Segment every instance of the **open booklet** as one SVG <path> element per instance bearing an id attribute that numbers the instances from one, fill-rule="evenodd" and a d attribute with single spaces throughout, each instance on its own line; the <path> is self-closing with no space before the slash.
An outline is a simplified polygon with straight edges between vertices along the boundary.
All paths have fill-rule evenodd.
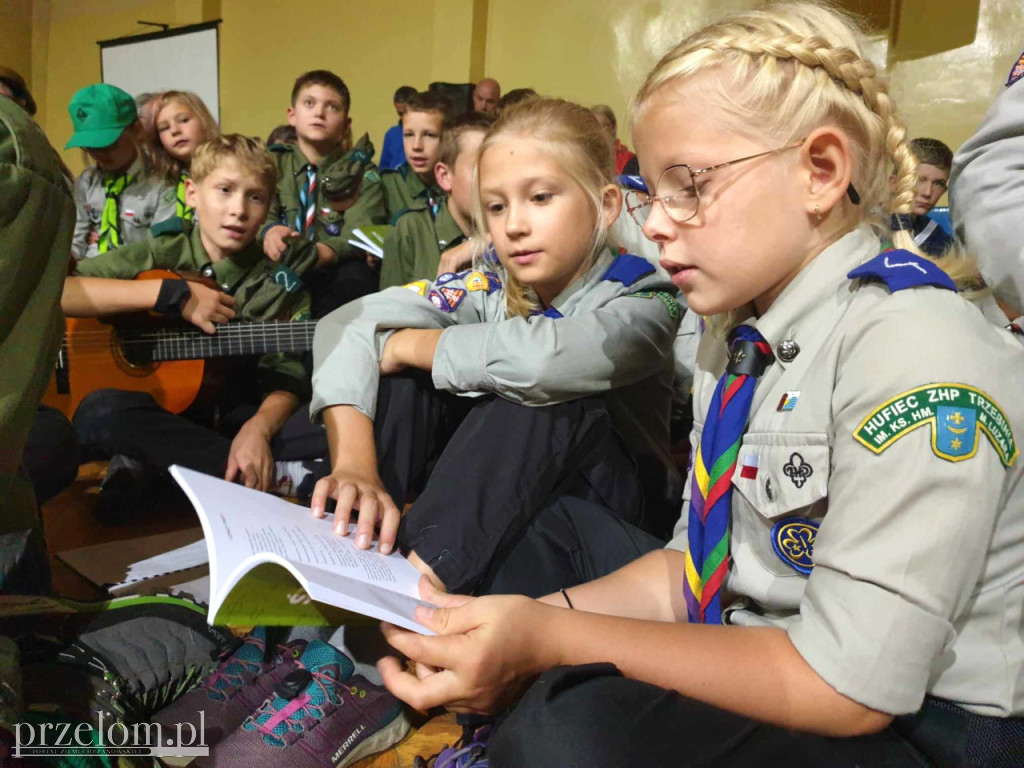
<path id="1" fill-rule="evenodd" d="M 354 545 L 354 535 L 342 537 L 333 533 L 333 517 L 314 518 L 308 509 L 267 494 L 175 465 L 169 471 L 190 499 L 199 517 L 209 554 L 210 588 L 209 623 L 239 626 L 266 625 L 337 625 L 364 622 L 369 616 L 424 634 L 434 634 L 412 618 L 416 605 L 426 604 L 418 598 L 419 571 L 398 553 L 383 556 L 378 549 L 361 550 Z"/>
<path id="2" fill-rule="evenodd" d="M 378 258 L 384 258 L 383 244 L 388 231 L 392 228 L 387 225 L 371 225 L 354 229 L 352 233 L 354 237 L 348 240 L 348 244 L 361 249 Z"/>

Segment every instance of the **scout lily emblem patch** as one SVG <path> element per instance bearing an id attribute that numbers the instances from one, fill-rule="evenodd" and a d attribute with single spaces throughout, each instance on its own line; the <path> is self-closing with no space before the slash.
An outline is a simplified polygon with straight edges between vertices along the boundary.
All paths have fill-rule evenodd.
<path id="1" fill-rule="evenodd" d="M 900 394 L 879 406 L 866 417 L 853 433 L 855 439 L 874 453 L 880 454 L 897 440 L 918 427 L 931 424 L 932 448 L 936 455 L 949 461 L 961 461 L 973 457 L 977 453 L 980 431 L 985 434 L 1004 466 L 1010 467 L 1017 458 L 1019 450 L 1015 443 L 1009 420 L 996 403 L 985 393 L 973 387 L 957 383 L 938 383 L 921 386 Z"/>
<path id="2" fill-rule="evenodd" d="M 813 568 L 813 545 L 820 523 L 816 521 L 803 518 L 790 518 L 778 522 L 772 527 L 771 538 L 773 548 L 780 559 L 799 573 L 809 575 Z"/>

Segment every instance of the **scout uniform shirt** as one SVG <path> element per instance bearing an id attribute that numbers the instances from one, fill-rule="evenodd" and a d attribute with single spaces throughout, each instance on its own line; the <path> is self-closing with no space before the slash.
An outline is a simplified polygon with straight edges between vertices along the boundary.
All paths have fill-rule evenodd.
<path id="1" fill-rule="evenodd" d="M 283 261 L 279 264 L 267 259 L 258 243 L 254 242 L 229 258 L 211 263 L 201 242 L 199 227 L 176 217 L 154 227 L 147 241 L 131 245 L 78 264 L 75 274 L 93 277 L 130 279 L 147 270 L 162 269 L 202 274 L 214 280 L 220 288 L 236 297 L 236 318 L 256 322 L 280 320 L 308 320 L 310 315 L 308 294 L 297 274 Z M 309 398 L 309 385 L 302 362 L 295 354 L 271 353 L 262 356 L 259 363 L 265 391 L 286 390 L 305 400 Z M 315 246 L 301 242 L 289 252 L 307 262 L 315 261 Z"/>
<path id="2" fill-rule="evenodd" d="M 0 496 L 3 512 L 0 517 L 0 593 L 38 592 L 48 587 L 45 550 L 32 483 L 20 469 L 23 451 L 38 406 L 53 371 L 64 327 L 60 301 L 75 217 L 73 199 L 59 157 L 28 113 L 12 99 L 0 97 L 0 275 L 0 323 L 4 330 L 0 338 L 0 462 Z"/>
<path id="3" fill-rule="evenodd" d="M 395 227 L 390 231 L 383 245 L 384 255 L 381 270 L 380 289 L 399 286 L 417 279 L 434 279 L 437 274 L 442 253 L 464 242 L 466 237 L 452 216 L 447 204 L 443 203 L 439 208 L 436 216 L 427 208 L 407 211 L 399 218 Z"/>
<path id="4" fill-rule="evenodd" d="M 122 245 L 146 241 L 150 226 L 176 216 L 176 189 L 148 171 L 141 152 L 127 172 L 131 176 L 132 182 L 127 184 L 119 196 L 118 207 Z M 75 198 L 77 215 L 72 244 L 72 255 L 77 259 L 92 259 L 100 253 L 98 243 L 88 243 L 87 238 L 91 233 L 99 234 L 102 215 L 107 198 L 104 180 L 109 177 L 94 165 L 82 172 L 75 185 Z"/>
<path id="5" fill-rule="evenodd" d="M 388 223 L 392 225 L 408 210 L 424 208 L 436 210 L 444 199 L 444 192 L 434 183 L 428 187 L 411 168 L 407 162 L 396 169 L 382 171 L 380 176 L 386 200 L 386 205 L 389 218 Z"/>
<path id="6" fill-rule="evenodd" d="M 278 169 L 277 195 L 269 210 L 267 221 L 261 229 L 258 240 L 262 241 L 271 226 L 283 225 L 300 232 L 302 236 L 330 247 L 340 259 L 363 258 L 364 252 L 348 243 L 353 230 L 360 227 L 386 223 L 387 217 L 380 175 L 370 160 L 374 149 L 365 134 L 349 152 L 342 152 L 340 147 L 325 158 L 317 169 L 318 186 L 314 193 L 315 216 L 313 235 L 310 239 L 303 228 L 296 225 L 300 206 L 300 193 L 307 179 L 307 170 L 311 165 L 298 145 L 274 145 L 270 148 Z M 332 210 L 322 193 L 321 179 L 331 167 L 350 165 L 358 152 L 361 158 L 368 146 L 369 153 L 364 166 L 358 200 L 349 208 L 342 212 Z"/>
<path id="7" fill-rule="evenodd" d="M 868 707 L 895 715 L 918 711 L 926 692 L 982 715 L 1024 714 L 1024 642 L 1019 631 L 1024 603 L 1024 482 L 1014 433 L 1024 422 L 1024 406 L 1018 394 L 1024 377 L 1024 353 L 1008 333 L 990 326 L 976 308 L 952 290 L 925 284 L 900 290 L 900 280 L 953 284 L 934 264 L 901 250 L 878 255 L 879 240 L 862 226 L 827 248 L 799 273 L 762 317 L 749 321 L 771 346 L 775 358 L 756 385 L 747 433 L 743 436 L 732 477 L 731 564 L 720 593 L 725 623 L 784 627 L 800 655 L 833 689 Z M 696 451 L 717 380 L 725 369 L 728 353 L 723 339 L 705 332 L 698 351 L 691 444 Z M 669 547 L 685 552 L 690 486 L 687 482 L 682 516 Z M 864 263 L 865 278 L 847 276 Z"/>
<path id="8" fill-rule="evenodd" d="M 319 322 L 315 332 L 312 417 L 328 406 L 348 404 L 374 419 L 378 391 L 380 354 L 392 331 L 405 328 L 443 329 L 433 361 L 432 377 L 435 388 L 470 397 L 493 393 L 513 402 L 531 406 L 555 404 L 597 393 L 608 393 L 609 410 L 627 445 L 636 455 L 654 456 L 669 468 L 669 421 L 673 376 L 672 346 L 681 314 L 673 284 L 648 261 L 627 254 L 616 258 L 606 249 L 586 274 L 567 287 L 544 313 L 529 317 L 508 317 L 501 278 L 497 273 L 474 270 L 427 279 L 364 297 L 341 307 Z"/>

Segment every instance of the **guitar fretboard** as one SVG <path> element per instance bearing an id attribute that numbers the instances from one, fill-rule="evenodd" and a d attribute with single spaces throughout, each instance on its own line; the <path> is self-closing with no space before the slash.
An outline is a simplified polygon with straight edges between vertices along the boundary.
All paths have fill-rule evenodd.
<path id="1" fill-rule="evenodd" d="M 304 352 L 311 349 L 316 323 L 312 321 L 291 322 L 235 322 L 217 326 L 216 333 L 211 335 L 193 327 L 121 329 L 119 335 L 122 347 L 129 358 L 143 357 L 153 361 L 168 361 L 236 356 L 252 356 L 280 352 Z"/>

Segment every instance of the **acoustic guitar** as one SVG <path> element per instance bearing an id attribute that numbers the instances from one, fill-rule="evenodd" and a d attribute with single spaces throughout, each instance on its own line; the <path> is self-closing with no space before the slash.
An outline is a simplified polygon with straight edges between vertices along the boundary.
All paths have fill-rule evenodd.
<path id="1" fill-rule="evenodd" d="M 262 322 L 234 321 L 216 326 L 215 334 L 208 334 L 191 324 L 181 320 L 170 322 L 156 313 L 134 313 L 103 318 L 66 318 L 64 338 L 55 371 L 42 401 L 71 418 L 82 399 L 91 392 L 101 388 L 148 392 L 160 406 L 173 413 L 181 413 L 190 408 L 210 386 L 210 361 L 221 358 L 251 356 L 280 352 L 304 352 L 312 349 L 315 321 L 278 321 Z M 152 269 L 136 279 L 182 278 L 178 274 Z"/>

